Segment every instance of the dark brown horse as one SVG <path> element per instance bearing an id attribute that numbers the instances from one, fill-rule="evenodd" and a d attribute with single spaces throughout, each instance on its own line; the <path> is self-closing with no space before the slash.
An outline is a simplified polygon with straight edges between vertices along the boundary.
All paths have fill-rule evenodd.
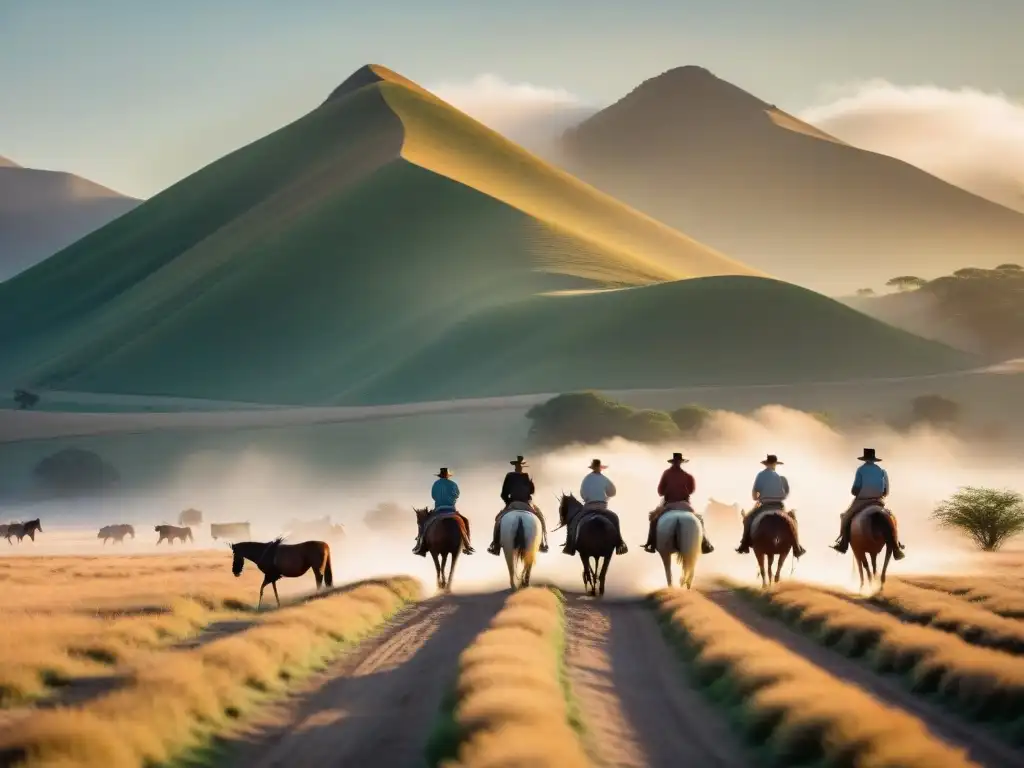
<path id="1" fill-rule="evenodd" d="M 576 541 L 574 546 L 583 564 L 583 581 L 585 590 L 592 596 L 604 595 L 606 578 L 611 559 L 615 552 L 619 541 L 618 534 L 612 521 L 600 514 L 595 514 L 583 521 L 575 532 Z M 583 513 L 583 503 L 572 494 L 567 495 L 563 494 L 559 500 L 559 527 L 569 526 L 576 517 Z"/>
<path id="2" fill-rule="evenodd" d="M 275 582 L 283 577 L 294 578 L 303 576 L 311 568 L 315 576 L 317 592 L 324 584 L 328 588 L 333 587 L 333 577 L 329 544 L 322 541 L 308 541 L 297 544 L 283 544 L 281 537 L 269 542 L 241 542 L 229 545 L 233 554 L 232 573 L 237 577 L 241 576 L 245 559 L 253 562 L 265 576 L 261 586 L 257 611 L 261 609 L 262 599 L 265 587 L 271 585 L 279 608 L 280 601 Z"/>
<path id="3" fill-rule="evenodd" d="M 134 526 L 128 524 L 117 524 L 102 527 L 99 531 L 97 538 L 102 539 L 104 546 L 109 538 L 116 543 L 123 543 L 125 537 L 130 535 L 133 540 L 135 536 Z"/>
<path id="4" fill-rule="evenodd" d="M 157 545 L 162 541 L 167 540 L 170 546 L 177 539 L 183 543 L 186 541 L 193 541 L 192 533 L 190 527 L 179 527 L 165 524 L 155 526 L 155 530 L 159 535 Z"/>
<path id="5" fill-rule="evenodd" d="M 886 551 L 879 583 L 884 587 L 888 565 L 897 548 L 898 536 L 897 524 L 894 516 L 880 505 L 868 507 L 858 513 L 852 522 L 850 530 L 850 546 L 859 571 L 861 590 L 864 586 L 866 573 L 868 582 L 872 583 L 878 574 L 877 557 L 884 547 Z"/>
<path id="6" fill-rule="evenodd" d="M 786 559 L 794 548 L 797 539 L 794 529 L 796 524 L 795 517 L 787 519 L 786 515 L 794 515 L 795 511 L 776 513 L 772 510 L 767 510 L 761 513 L 760 519 L 754 522 L 755 528 L 751 536 L 751 546 L 756 557 L 763 586 L 767 587 L 773 580 L 777 584 L 780 580 L 782 567 Z M 779 557 L 773 578 L 772 571 L 776 555 Z M 741 512 L 742 517 L 749 513 Z M 765 565 L 767 559 L 767 571 Z"/>
<path id="7" fill-rule="evenodd" d="M 423 546 L 432 557 L 435 567 L 437 588 L 446 592 L 450 592 L 456 564 L 463 547 L 464 536 L 468 540 L 468 534 L 463 528 L 462 520 L 457 516 L 450 516 L 431 522 L 424 535 Z M 418 524 L 422 526 L 430 512 L 429 508 L 414 509 Z M 450 567 L 446 577 L 445 570 L 450 556 Z"/>
<path id="8" fill-rule="evenodd" d="M 5 534 L 9 544 L 11 543 L 11 538 L 16 536 L 20 544 L 22 540 L 26 535 L 34 542 L 36 532 L 42 532 L 40 518 L 36 519 L 24 522 L 16 522 L 8 525 Z"/>

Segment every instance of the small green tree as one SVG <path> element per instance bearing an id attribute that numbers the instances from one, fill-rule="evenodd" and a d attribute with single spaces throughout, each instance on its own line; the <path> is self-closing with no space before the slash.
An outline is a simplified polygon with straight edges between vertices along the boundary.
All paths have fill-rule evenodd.
<path id="1" fill-rule="evenodd" d="M 913 399 L 911 406 L 912 423 L 925 423 L 941 427 L 949 427 L 954 425 L 959 421 L 962 409 L 959 403 L 939 395 L 924 395 Z"/>
<path id="2" fill-rule="evenodd" d="M 916 290 L 928 284 L 924 279 L 914 276 L 905 275 L 892 278 L 886 282 L 886 286 L 902 291 Z"/>
<path id="3" fill-rule="evenodd" d="M 682 435 L 691 436 L 697 435 L 707 422 L 711 415 L 711 411 L 699 405 L 692 404 L 673 410 L 669 415 Z"/>
<path id="4" fill-rule="evenodd" d="M 942 527 L 957 530 L 969 536 L 983 551 L 996 551 L 1011 537 L 1024 531 L 1024 496 L 1014 491 L 974 487 L 963 488 L 936 508 L 931 517 Z"/>
<path id="5" fill-rule="evenodd" d="M 868 297 L 876 295 L 874 289 L 869 287 L 865 287 L 856 290 L 856 295 L 862 297 Z"/>

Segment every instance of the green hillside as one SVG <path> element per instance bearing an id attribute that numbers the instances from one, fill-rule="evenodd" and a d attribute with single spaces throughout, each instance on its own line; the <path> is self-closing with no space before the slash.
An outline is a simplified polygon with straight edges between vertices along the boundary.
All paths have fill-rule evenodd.
<path id="1" fill-rule="evenodd" d="M 0 342 L 8 352 L 0 363 L 0 383 L 74 390 L 284 403 L 337 402 L 476 311 L 550 290 L 635 285 L 704 274 L 753 272 L 558 171 L 395 74 L 373 67 L 361 69 L 311 114 L 197 172 L 101 230 L 0 287 Z"/>
<path id="2" fill-rule="evenodd" d="M 538 296 L 484 313 L 450 331 L 436 346 L 426 347 L 399 369 L 375 381 L 360 397 L 378 403 L 536 393 L 554 393 L 586 389 L 672 388 L 703 385 L 772 384 L 915 376 L 973 367 L 978 361 L 971 356 L 881 323 L 819 294 L 780 281 L 754 277 L 730 276 L 685 280 L 635 288 L 566 295 Z M 437 359 L 446 358 L 446 378 L 436 377 Z"/>
<path id="3" fill-rule="evenodd" d="M 964 357 L 876 323 L 828 299 L 772 281 L 555 169 L 403 78 L 378 66 L 357 71 L 312 113 L 208 166 L 43 263 L 0 286 L 0 386 L 279 404 L 355 403 L 502 392 L 555 391 L 582 386 L 654 387 L 697 381 L 887 375 L 962 366 Z M 807 334 L 782 357 L 764 358 L 764 307 L 786 320 L 787 334 Z M 873 354 L 844 357 L 842 348 L 865 340 Z M 596 364 L 589 354 L 610 338 L 617 345 Z M 718 275 L 746 276 L 741 281 L 687 280 Z M 624 288 L 630 290 L 569 296 L 564 293 Z"/>

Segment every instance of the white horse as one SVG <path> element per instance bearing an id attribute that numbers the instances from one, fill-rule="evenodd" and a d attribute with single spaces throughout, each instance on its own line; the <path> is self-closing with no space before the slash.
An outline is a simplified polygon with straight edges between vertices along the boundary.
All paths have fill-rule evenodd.
<path id="1" fill-rule="evenodd" d="M 501 519 L 499 539 L 508 569 L 510 585 L 513 590 L 529 586 L 531 571 L 541 544 L 541 532 L 539 520 L 532 512 L 524 510 L 511 510 Z M 517 586 L 516 570 L 521 565 L 521 572 Z"/>
<path id="2" fill-rule="evenodd" d="M 703 533 L 701 522 L 693 512 L 681 510 L 667 510 L 658 518 L 656 530 L 656 551 L 660 554 L 665 570 L 667 585 L 672 586 L 671 556 L 675 554 L 682 569 L 679 586 L 690 589 L 695 573 L 697 562 L 700 556 Z"/>

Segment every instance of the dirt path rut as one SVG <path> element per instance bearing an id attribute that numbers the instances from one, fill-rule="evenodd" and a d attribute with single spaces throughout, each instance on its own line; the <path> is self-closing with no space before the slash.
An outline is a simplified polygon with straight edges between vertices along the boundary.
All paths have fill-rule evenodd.
<path id="1" fill-rule="evenodd" d="M 303 690 L 268 710 L 245 734 L 224 743 L 226 758 L 219 764 L 250 768 L 301 768 L 305 766 L 374 766 L 394 768 L 423 765 L 423 752 L 439 711 L 441 700 L 455 676 L 458 656 L 503 605 L 505 593 L 477 595 L 458 595 L 433 598 L 404 610 L 387 629 L 311 681 Z"/>
<path id="2" fill-rule="evenodd" d="M 761 636 L 777 642 L 835 677 L 858 687 L 891 706 L 898 707 L 920 720 L 937 739 L 965 750 L 971 759 L 983 766 L 998 768 L 1014 765 L 1024 765 L 1024 752 L 1016 750 L 978 727 L 968 723 L 909 691 L 900 680 L 876 674 L 861 662 L 847 658 L 802 635 L 779 622 L 762 614 L 731 590 L 705 591 L 706 596 Z"/>
<path id="3" fill-rule="evenodd" d="M 749 767 L 751 760 L 736 746 L 737 739 L 721 715 L 710 707 L 699 692 L 688 686 L 680 663 L 664 639 L 652 610 L 640 600 L 605 600 L 598 602 L 584 597 L 569 597 L 566 609 L 567 621 L 566 661 L 573 689 L 587 732 L 587 752 L 596 766 L 667 768 L 686 765 L 731 768 Z"/>

